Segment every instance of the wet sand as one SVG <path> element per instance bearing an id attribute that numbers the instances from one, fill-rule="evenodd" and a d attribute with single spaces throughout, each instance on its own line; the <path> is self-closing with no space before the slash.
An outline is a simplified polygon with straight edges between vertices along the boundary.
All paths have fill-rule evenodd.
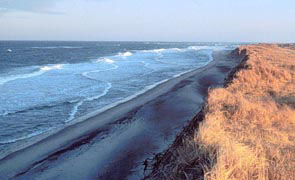
<path id="1" fill-rule="evenodd" d="M 228 57 L 229 51 L 219 51 L 214 53 L 214 60 L 206 66 L 168 81 L 129 101 L 121 104 L 100 114 L 90 117 L 86 120 L 68 127 L 49 137 L 29 147 L 11 154 L 0 161 L 0 179 L 63 179 L 106 179 L 110 180 L 114 179 L 142 179 L 149 171 L 146 159 L 152 158 L 155 154 L 164 150 L 172 143 L 176 135 L 182 130 L 183 126 L 196 115 L 201 108 L 209 86 L 221 86 L 228 73 L 238 62 Z"/>

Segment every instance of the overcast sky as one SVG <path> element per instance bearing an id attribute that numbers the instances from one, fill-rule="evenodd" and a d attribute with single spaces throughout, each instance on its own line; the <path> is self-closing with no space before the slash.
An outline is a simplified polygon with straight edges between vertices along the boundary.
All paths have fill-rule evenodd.
<path id="1" fill-rule="evenodd" d="M 0 40 L 85 40 L 100 41 L 104 40 L 151 41 L 200 41 L 255 42 L 295 42 L 295 0 L 0 0 Z"/>

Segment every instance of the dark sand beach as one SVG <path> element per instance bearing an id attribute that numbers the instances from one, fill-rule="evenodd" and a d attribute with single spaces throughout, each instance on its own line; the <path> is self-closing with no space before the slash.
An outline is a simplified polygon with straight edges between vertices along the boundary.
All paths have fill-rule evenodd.
<path id="1" fill-rule="evenodd" d="M 40 180 L 45 179 L 60 179 L 64 180 L 69 179 L 105 179 L 109 180 L 128 179 L 143 179 L 149 172 L 151 161 L 155 154 L 166 150 L 186 124 L 199 112 L 203 105 L 209 87 L 222 86 L 225 78 L 233 67 L 234 67 L 240 62 L 229 55 L 231 51 L 216 51 L 213 55 L 215 59 L 206 66 L 177 77 L 164 83 L 129 101 L 123 103 L 102 113 L 70 126 L 26 148 L 13 153 L 0 160 L 0 179 L 36 179 Z"/>

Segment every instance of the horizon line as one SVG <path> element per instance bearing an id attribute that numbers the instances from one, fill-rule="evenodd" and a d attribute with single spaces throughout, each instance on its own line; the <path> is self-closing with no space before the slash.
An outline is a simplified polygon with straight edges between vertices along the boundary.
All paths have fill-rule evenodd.
<path id="1" fill-rule="evenodd" d="M 20 41 L 37 42 L 45 41 L 50 42 L 151 42 L 176 43 L 283 43 L 281 42 L 272 42 L 254 41 L 170 41 L 152 40 L 14 40 L 10 40 L 0 39 L 0 41 Z"/>

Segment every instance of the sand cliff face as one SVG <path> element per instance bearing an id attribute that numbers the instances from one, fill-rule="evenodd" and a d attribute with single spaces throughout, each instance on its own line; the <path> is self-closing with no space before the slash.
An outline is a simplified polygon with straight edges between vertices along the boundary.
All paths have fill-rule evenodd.
<path id="1" fill-rule="evenodd" d="M 207 102 L 204 106 L 203 110 L 196 116 L 175 141 L 173 145 L 163 155 L 159 155 L 157 160 L 154 166 L 154 170 L 148 178 L 153 179 L 213 179 L 220 180 L 231 179 L 244 180 L 257 179 L 261 180 L 272 179 L 295 179 L 295 69 L 295 54 L 294 45 L 274 45 L 260 44 L 241 47 L 231 53 L 232 56 L 241 60 L 240 64 L 229 73 L 223 88 L 213 88 L 209 90 Z"/>

